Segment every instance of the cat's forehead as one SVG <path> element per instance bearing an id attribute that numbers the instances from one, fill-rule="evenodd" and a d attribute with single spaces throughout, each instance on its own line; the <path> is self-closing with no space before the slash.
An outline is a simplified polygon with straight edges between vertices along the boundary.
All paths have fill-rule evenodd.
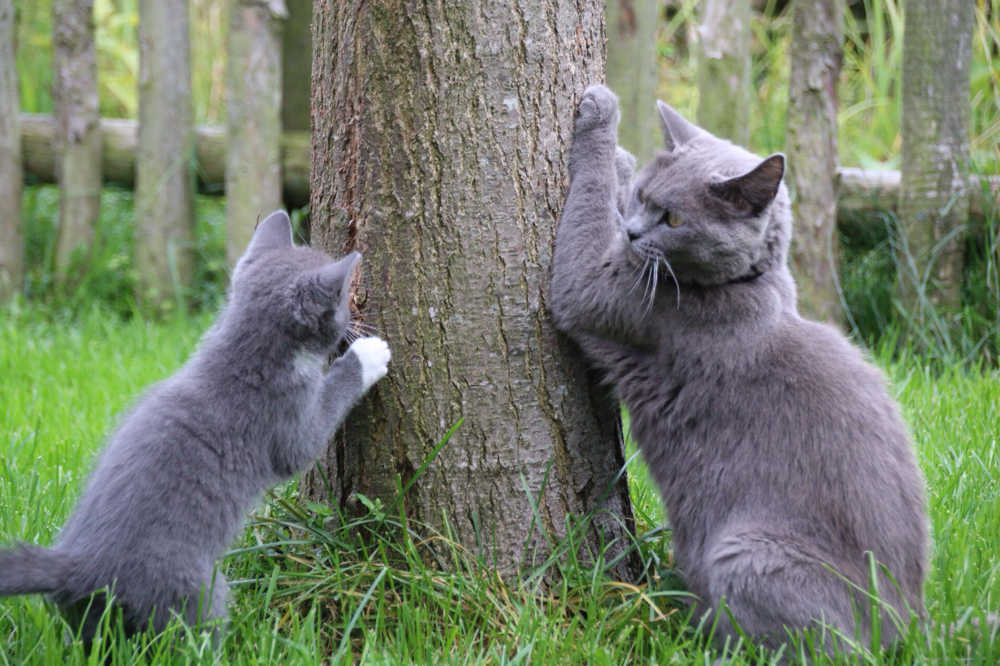
<path id="1" fill-rule="evenodd" d="M 265 279 L 291 279 L 300 274 L 311 271 L 332 263 L 333 259 L 324 253 L 305 246 L 293 246 L 262 253 L 253 263 L 251 269 L 256 275 Z"/>
<path id="2" fill-rule="evenodd" d="M 706 186 L 747 172 L 759 164 L 762 159 L 749 152 L 728 142 L 704 135 L 673 151 L 662 151 L 644 168 L 637 179 L 637 184 L 646 188 L 652 193 L 673 194 L 702 189 Z"/>

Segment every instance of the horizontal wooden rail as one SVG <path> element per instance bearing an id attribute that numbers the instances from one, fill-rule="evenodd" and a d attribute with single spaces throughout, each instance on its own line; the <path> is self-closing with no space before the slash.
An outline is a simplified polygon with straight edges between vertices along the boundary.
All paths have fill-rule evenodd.
<path id="1" fill-rule="evenodd" d="M 840 168 L 840 219 L 854 211 L 895 210 L 900 182 L 900 171 Z M 130 187 L 134 186 L 134 178 L 138 123 L 132 120 L 101 119 L 103 141 L 102 166 L 104 181 Z M 26 174 L 37 182 L 55 182 L 55 156 L 53 148 L 55 121 L 52 116 L 41 114 L 21 114 L 23 160 Z M 309 202 L 310 140 L 308 132 L 283 133 L 281 154 L 284 197 L 288 206 L 299 207 Z M 196 126 L 197 174 L 202 191 L 211 194 L 224 194 L 226 138 L 224 126 Z M 1000 176 L 971 177 L 970 198 L 970 214 L 981 218 L 990 204 L 1000 209 Z"/>
<path id="2" fill-rule="evenodd" d="M 134 185 L 138 130 L 138 122 L 133 120 L 101 118 L 103 182 L 119 184 L 131 189 Z M 29 181 L 48 183 L 55 182 L 55 153 L 53 148 L 56 126 L 54 117 L 46 114 L 21 114 L 22 153 L 25 174 Z M 284 132 L 281 143 L 283 193 L 287 206 L 300 207 L 308 203 L 310 170 L 310 139 L 309 132 Z M 196 171 L 200 188 L 205 194 L 224 194 L 226 141 L 225 128 L 221 126 L 197 126 L 195 130 L 196 154 Z"/>
<path id="3" fill-rule="evenodd" d="M 839 215 L 841 219 L 852 211 L 867 212 L 896 209 L 901 177 L 900 171 L 890 170 L 876 170 L 842 167 L 839 171 L 840 180 Z M 970 177 L 970 215 L 975 218 L 983 218 L 985 210 L 1000 210 L 1000 176 L 995 175 L 986 177 L 974 176 Z"/>

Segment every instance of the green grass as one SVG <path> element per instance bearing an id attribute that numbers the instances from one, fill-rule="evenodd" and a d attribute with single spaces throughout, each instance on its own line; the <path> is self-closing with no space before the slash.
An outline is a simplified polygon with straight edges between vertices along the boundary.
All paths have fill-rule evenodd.
<path id="1" fill-rule="evenodd" d="M 747 654 L 727 655 L 712 650 L 702 637 L 686 627 L 670 565 L 669 534 L 658 529 L 663 512 L 638 459 L 632 463 L 632 492 L 642 538 L 638 548 L 647 573 L 637 585 L 623 585 L 607 573 L 603 552 L 590 562 L 576 557 L 580 527 L 575 523 L 556 560 L 505 583 L 483 562 L 442 536 L 428 543 L 411 534 L 397 541 L 401 517 L 383 507 L 333 530 L 326 527 L 329 510 L 313 505 L 301 508 L 294 483 L 282 487 L 260 508 L 224 568 L 234 585 L 231 629 L 218 655 L 208 638 L 178 626 L 169 630 L 175 640 L 124 639 L 112 628 L 103 652 L 86 659 L 79 643 L 64 644 L 64 624 L 38 596 L 0 600 L 0 663 L 208 663 L 318 663 L 331 658 L 376 663 L 710 663 L 719 657 L 747 664 Z M 19 306 L 0 311 L 0 542 L 21 539 L 47 545 L 71 509 L 93 456 L 120 413 L 150 383 L 169 375 L 183 362 L 210 321 L 208 314 L 154 325 L 135 317 L 125 320 L 96 307 L 62 319 L 32 307 Z M 977 644 L 967 618 L 1000 608 L 1000 488 L 996 479 L 1000 452 L 1000 373 L 964 368 L 935 373 L 917 356 L 891 362 L 888 351 L 882 356 L 914 434 L 930 491 L 930 514 L 935 543 L 927 589 L 929 611 L 939 623 L 966 622 L 952 637 L 929 640 L 916 631 L 897 656 L 871 655 L 871 663 L 952 662 L 991 663 L 1000 658 L 1000 640 Z M 441 572 L 434 558 L 447 558 L 449 572 Z"/>

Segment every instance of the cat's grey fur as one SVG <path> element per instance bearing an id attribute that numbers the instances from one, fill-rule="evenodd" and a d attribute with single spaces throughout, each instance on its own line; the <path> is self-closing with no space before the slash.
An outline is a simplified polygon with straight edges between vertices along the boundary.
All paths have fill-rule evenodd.
<path id="1" fill-rule="evenodd" d="M 924 614 L 922 597 L 928 542 L 923 483 L 905 427 L 881 374 L 834 328 L 804 320 L 797 314 L 795 287 L 786 264 L 792 222 L 781 154 L 762 159 L 695 126 L 660 102 L 665 148 L 631 181 L 630 156 L 616 145 L 618 106 L 616 96 L 602 85 L 587 89 L 579 107 L 570 159 L 571 182 L 556 240 L 550 305 L 557 325 L 579 342 L 593 363 L 603 370 L 630 411 L 632 432 L 659 486 L 672 523 L 675 557 L 698 601 L 694 618 L 704 618 L 725 602 L 744 633 L 773 648 L 795 631 L 824 623 L 850 639 L 870 640 L 870 600 L 840 577 L 867 591 L 870 583 L 869 551 L 896 581 L 878 573 L 880 597 L 906 627 L 911 613 Z M 719 613 L 716 637 L 734 640 L 738 637 L 726 613 Z M 889 645 L 900 633 L 885 609 L 881 640 Z M 684 223 L 675 227 L 665 223 L 667 210 Z M 838 639 L 824 639 L 828 651 Z"/>
<path id="2" fill-rule="evenodd" d="M 111 587 L 128 631 L 161 630 L 175 612 L 191 624 L 226 617 L 226 582 L 216 569 L 216 561 L 235 537 L 248 511 L 267 488 L 299 472 L 317 456 L 352 407 L 387 370 L 389 348 L 378 338 L 359 339 L 326 370 L 326 361 L 351 325 L 348 304 L 351 278 L 361 257 L 356 252 L 336 262 L 321 252 L 293 245 L 289 217 L 278 211 L 260 224 L 234 272 L 230 301 L 202 341 L 199 350 L 177 374 L 150 389 L 112 435 L 77 506 L 51 549 L 25 545 L 0 552 L 0 595 L 48 593 L 90 641 L 104 604 L 85 614 L 93 592 Z"/>

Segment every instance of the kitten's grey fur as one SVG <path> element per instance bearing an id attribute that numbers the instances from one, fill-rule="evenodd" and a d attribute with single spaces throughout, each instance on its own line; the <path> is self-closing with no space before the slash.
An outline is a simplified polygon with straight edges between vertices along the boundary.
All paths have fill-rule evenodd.
<path id="1" fill-rule="evenodd" d="M 571 185 L 556 238 L 551 303 L 556 324 L 579 342 L 593 363 L 603 369 L 630 411 L 632 431 L 659 486 L 670 516 L 676 559 L 698 601 L 695 619 L 718 608 L 723 599 L 744 633 L 773 648 L 795 631 L 822 622 L 866 646 L 870 640 L 869 599 L 849 586 L 838 574 L 867 592 L 870 580 L 869 551 L 896 580 L 878 574 L 878 592 L 906 626 L 911 612 L 923 615 L 922 584 L 925 576 L 928 542 L 923 483 L 904 424 L 880 374 L 836 329 L 799 318 L 787 257 L 791 230 L 790 199 L 782 183 L 784 157 L 776 154 L 763 160 L 693 125 L 661 101 L 665 148 L 631 181 L 631 156 L 616 146 L 618 107 L 616 96 L 602 85 L 588 88 L 579 107 L 570 159 Z M 727 614 L 719 615 L 716 637 L 737 639 Z M 899 636 L 895 623 L 884 616 L 881 639 L 887 645 Z"/>
<path id="2" fill-rule="evenodd" d="M 360 338 L 325 371 L 326 360 L 348 331 L 350 282 L 361 255 L 354 253 L 336 262 L 320 252 L 293 245 L 289 217 L 278 211 L 260 224 L 235 270 L 230 301 L 202 341 L 200 349 L 177 374 L 150 389 L 112 435 L 75 510 L 51 549 L 25 545 L 0 553 L 0 596 L 47 592 L 81 630 L 85 642 L 92 640 L 103 604 L 84 616 L 92 592 L 111 587 L 129 632 L 163 628 L 174 612 L 190 623 L 226 617 L 226 582 L 216 570 L 216 561 L 235 537 L 247 512 L 265 489 L 299 472 L 317 456 L 346 415 L 372 384 L 385 375 L 390 355 L 387 345 L 378 338 Z"/>

